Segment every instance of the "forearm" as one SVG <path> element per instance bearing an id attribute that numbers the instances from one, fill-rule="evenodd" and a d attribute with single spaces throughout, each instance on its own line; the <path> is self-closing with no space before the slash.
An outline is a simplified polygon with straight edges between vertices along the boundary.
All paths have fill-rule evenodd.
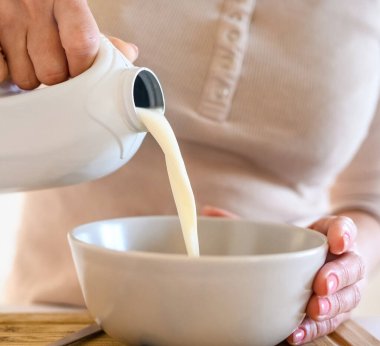
<path id="1" fill-rule="evenodd" d="M 373 271 L 376 267 L 380 265 L 380 223 L 378 219 L 377 219 L 369 213 L 359 210 L 346 210 L 338 213 L 338 215 L 346 216 L 352 219 L 357 226 L 358 232 L 356 240 L 357 246 L 357 251 L 362 257 L 366 266 L 366 270 L 367 274 Z"/>

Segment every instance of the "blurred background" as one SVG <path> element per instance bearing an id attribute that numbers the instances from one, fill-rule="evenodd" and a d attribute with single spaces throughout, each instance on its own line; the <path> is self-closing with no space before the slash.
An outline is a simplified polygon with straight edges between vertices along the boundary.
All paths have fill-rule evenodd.
<path id="1" fill-rule="evenodd" d="M 18 223 L 21 216 L 23 197 L 22 193 L 15 193 L 11 194 L 0 194 L 0 304 L 5 304 L 3 296 L 3 289 L 6 278 L 12 267 L 12 263 L 15 250 L 15 245 L 17 234 Z M 359 308 L 355 310 L 354 315 L 366 317 L 371 316 L 380 316 L 380 299 L 379 295 L 380 289 L 380 267 L 371 279 L 365 293 Z"/>
<path id="2" fill-rule="evenodd" d="M 22 193 L 14 193 L 12 194 L 0 194 L 0 303 L 4 304 L 3 293 L 3 289 L 6 278 L 11 269 L 15 248 L 15 244 L 17 233 L 18 221 L 20 220 L 22 204 Z"/>

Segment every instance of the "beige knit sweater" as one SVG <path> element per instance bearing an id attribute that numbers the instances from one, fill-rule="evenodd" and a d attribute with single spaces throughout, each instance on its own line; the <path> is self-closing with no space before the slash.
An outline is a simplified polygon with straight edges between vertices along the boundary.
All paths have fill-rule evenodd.
<path id="1" fill-rule="evenodd" d="M 379 97 L 380 58 L 379 38 L 380 12 L 379 1 L 359 0 L 257 0 L 111 0 L 92 0 L 91 4 L 102 31 L 135 43 L 141 48 L 137 65 L 150 67 L 158 74 L 166 94 L 167 116 L 177 134 L 193 187 L 199 209 L 206 204 L 224 208 L 248 218 L 304 224 L 335 209 L 355 207 L 380 215 L 380 112 L 376 111 Z M 148 137 L 142 147 L 130 163 L 112 175 L 87 184 L 27 194 L 14 268 L 8 284 L 9 301 L 21 303 L 34 301 L 79 304 L 83 304 L 65 234 L 77 225 L 94 220 L 132 215 L 161 214 L 175 214 L 175 209 L 167 178 L 163 156 L 158 145 Z"/>

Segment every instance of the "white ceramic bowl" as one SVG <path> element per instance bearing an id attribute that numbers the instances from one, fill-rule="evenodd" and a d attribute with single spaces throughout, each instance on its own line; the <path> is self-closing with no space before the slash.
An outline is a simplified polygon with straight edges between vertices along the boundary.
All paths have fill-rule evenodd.
<path id="1" fill-rule="evenodd" d="M 129 345 L 182 346 L 273 345 L 284 339 L 294 330 L 304 317 L 304 310 L 311 293 L 311 287 L 314 276 L 325 260 L 327 249 L 326 238 L 320 233 L 287 225 L 258 223 L 251 221 L 205 218 L 199 218 L 200 258 L 187 258 L 178 217 L 159 217 L 139 217 L 101 221 L 81 226 L 70 233 L 69 239 L 81 287 L 90 313 L 109 335 Z"/>

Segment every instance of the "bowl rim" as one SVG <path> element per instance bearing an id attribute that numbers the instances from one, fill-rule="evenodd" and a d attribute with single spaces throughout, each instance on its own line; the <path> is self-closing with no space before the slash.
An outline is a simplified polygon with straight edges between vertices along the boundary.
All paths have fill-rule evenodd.
<path id="1" fill-rule="evenodd" d="M 74 243 L 91 251 L 102 252 L 109 255 L 115 255 L 123 257 L 149 261 L 151 260 L 158 261 L 182 261 L 190 263 L 219 262 L 218 263 L 224 262 L 233 263 L 241 262 L 248 263 L 266 261 L 288 260 L 311 256 L 324 250 L 327 255 L 328 244 L 327 237 L 323 234 L 315 230 L 306 227 L 302 227 L 290 224 L 278 222 L 257 221 L 253 219 L 246 218 L 242 219 L 232 219 L 217 217 L 198 216 L 196 220 L 205 220 L 213 222 L 237 222 L 252 223 L 257 225 L 290 227 L 303 232 L 305 230 L 310 231 L 313 236 L 317 237 L 322 241 L 320 245 L 308 249 L 296 251 L 271 254 L 243 255 L 233 255 L 229 256 L 217 255 L 212 255 L 188 256 L 187 254 L 169 253 L 152 252 L 133 250 L 129 251 L 112 249 L 86 242 L 77 238 L 75 234 L 92 225 L 108 222 L 118 223 L 125 220 L 136 219 L 157 219 L 168 220 L 179 219 L 177 215 L 149 215 L 145 216 L 137 216 L 116 218 L 104 219 L 79 225 L 70 231 L 67 236 L 69 241 L 71 249 Z"/>

